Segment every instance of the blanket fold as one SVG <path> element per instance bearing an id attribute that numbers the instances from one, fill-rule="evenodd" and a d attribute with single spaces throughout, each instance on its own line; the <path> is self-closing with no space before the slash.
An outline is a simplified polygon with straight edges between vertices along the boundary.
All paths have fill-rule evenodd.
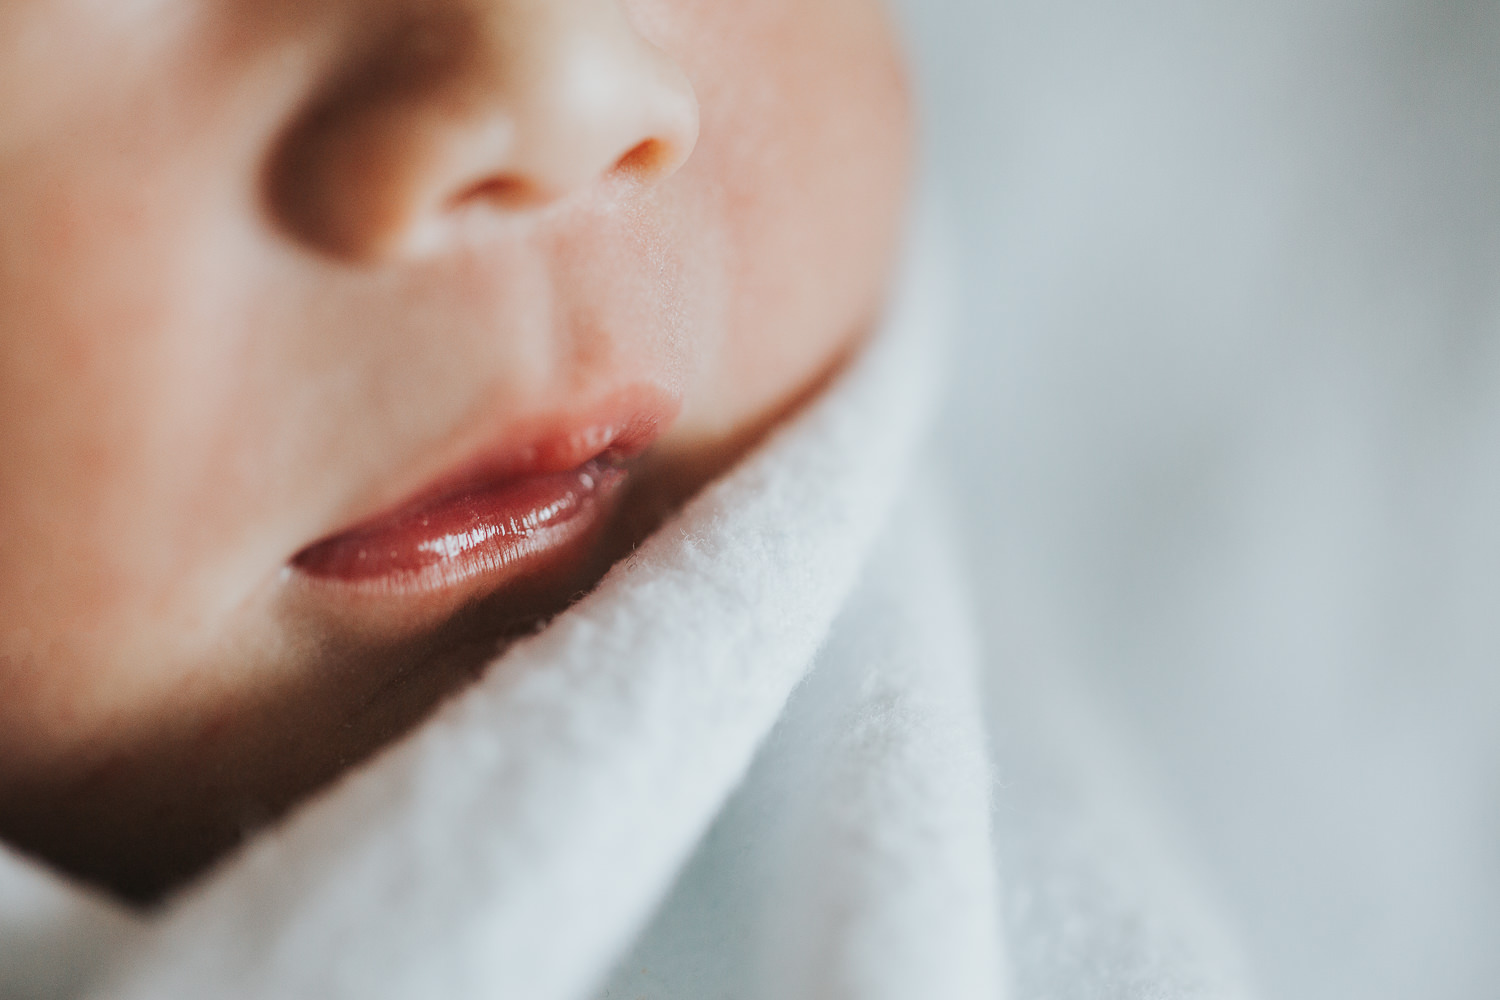
<path id="1" fill-rule="evenodd" d="M 917 239 L 886 321 L 830 387 L 610 572 L 593 593 L 496 659 L 479 680 L 412 733 L 300 808 L 151 915 L 134 915 L 0 848 L 0 996 L 123 1000 L 174 998 L 470 998 L 657 1000 L 974 1000 L 1072 995 L 1092 957 L 1035 948 L 1076 925 L 1076 912 L 1019 907 L 1036 885 L 1028 854 L 1008 848 L 1027 827 L 993 830 L 997 789 L 987 701 L 942 497 L 921 450 L 940 388 L 945 270 L 930 235 Z M 1098 996 L 1154 997 L 1152 981 L 1118 979 Z M 1139 924 L 1133 896 L 1099 927 Z M 1227 996 L 1195 986 L 1161 996 Z"/>

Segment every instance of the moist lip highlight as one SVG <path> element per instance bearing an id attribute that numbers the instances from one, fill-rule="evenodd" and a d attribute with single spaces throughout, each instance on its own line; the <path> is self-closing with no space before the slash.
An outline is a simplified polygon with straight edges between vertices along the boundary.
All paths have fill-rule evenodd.
<path id="1" fill-rule="evenodd" d="M 293 558 L 292 565 L 309 576 L 363 590 L 389 593 L 434 591 L 487 576 L 505 576 L 508 569 L 519 569 L 578 538 L 601 518 L 626 474 L 623 468 L 599 458 L 572 470 L 477 485 L 405 508 L 310 546 Z"/>
<path id="2" fill-rule="evenodd" d="M 675 412 L 675 402 L 645 391 L 624 394 L 579 416 L 534 423 L 530 434 L 513 427 L 392 508 L 315 541 L 292 556 L 288 567 L 323 590 L 359 596 L 418 597 L 443 593 L 457 600 L 493 591 L 526 576 L 564 568 L 584 555 L 613 509 L 628 475 L 625 463 L 647 448 Z"/>

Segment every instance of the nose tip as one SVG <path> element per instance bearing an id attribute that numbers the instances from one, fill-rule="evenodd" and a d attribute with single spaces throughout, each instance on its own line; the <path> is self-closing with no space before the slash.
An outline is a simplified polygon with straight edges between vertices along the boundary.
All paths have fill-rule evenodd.
<path id="1" fill-rule="evenodd" d="M 324 96 L 287 133 L 268 171 L 268 200 L 279 223 L 302 243 L 324 254 L 355 261 L 440 249 L 460 218 L 473 211 L 512 214 L 535 210 L 612 179 L 652 185 L 671 176 L 688 160 L 698 139 L 698 105 L 692 85 L 669 57 L 637 34 L 614 0 L 515 0 L 393 32 L 391 40 Z"/>
<path id="2" fill-rule="evenodd" d="M 492 149 L 475 148 L 472 166 L 435 182 L 459 203 L 479 198 L 522 207 L 557 200 L 613 174 L 649 184 L 672 175 L 689 158 L 698 137 L 698 109 L 694 90 L 679 69 L 659 51 L 631 34 L 628 38 L 596 32 L 560 32 L 553 46 L 537 46 L 510 67 L 512 99 L 503 111 L 504 123 L 494 122 L 493 133 L 505 132 L 504 142 L 491 141 Z"/>

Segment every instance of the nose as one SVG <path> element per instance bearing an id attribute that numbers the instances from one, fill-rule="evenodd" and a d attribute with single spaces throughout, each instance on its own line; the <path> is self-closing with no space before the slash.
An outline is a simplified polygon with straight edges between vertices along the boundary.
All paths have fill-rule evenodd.
<path id="1" fill-rule="evenodd" d="M 508 215 L 550 205 L 612 177 L 653 184 L 671 175 L 687 160 L 697 139 L 698 107 L 691 84 L 673 61 L 639 35 L 616 0 L 497 0 L 439 5 L 426 0 L 411 0 L 409 16 L 392 23 L 296 121 L 275 150 L 267 175 L 268 201 L 280 225 L 302 243 L 323 254 L 347 260 L 372 260 L 434 251 L 451 238 L 460 219 L 477 212 Z"/>

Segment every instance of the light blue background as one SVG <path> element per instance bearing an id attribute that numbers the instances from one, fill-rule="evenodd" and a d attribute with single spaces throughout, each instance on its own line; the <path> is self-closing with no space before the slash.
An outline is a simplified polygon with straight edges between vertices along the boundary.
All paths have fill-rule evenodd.
<path id="1" fill-rule="evenodd" d="M 932 167 L 946 192 L 961 251 L 966 335 L 946 440 L 957 473 L 992 654 L 1074 674 L 1116 713 L 1240 935 L 1266 996 L 1283 1000 L 1489 1000 L 1500 995 L 1500 5 L 1451 0 L 1166 2 L 1147 0 L 904 0 L 928 110 Z"/>

